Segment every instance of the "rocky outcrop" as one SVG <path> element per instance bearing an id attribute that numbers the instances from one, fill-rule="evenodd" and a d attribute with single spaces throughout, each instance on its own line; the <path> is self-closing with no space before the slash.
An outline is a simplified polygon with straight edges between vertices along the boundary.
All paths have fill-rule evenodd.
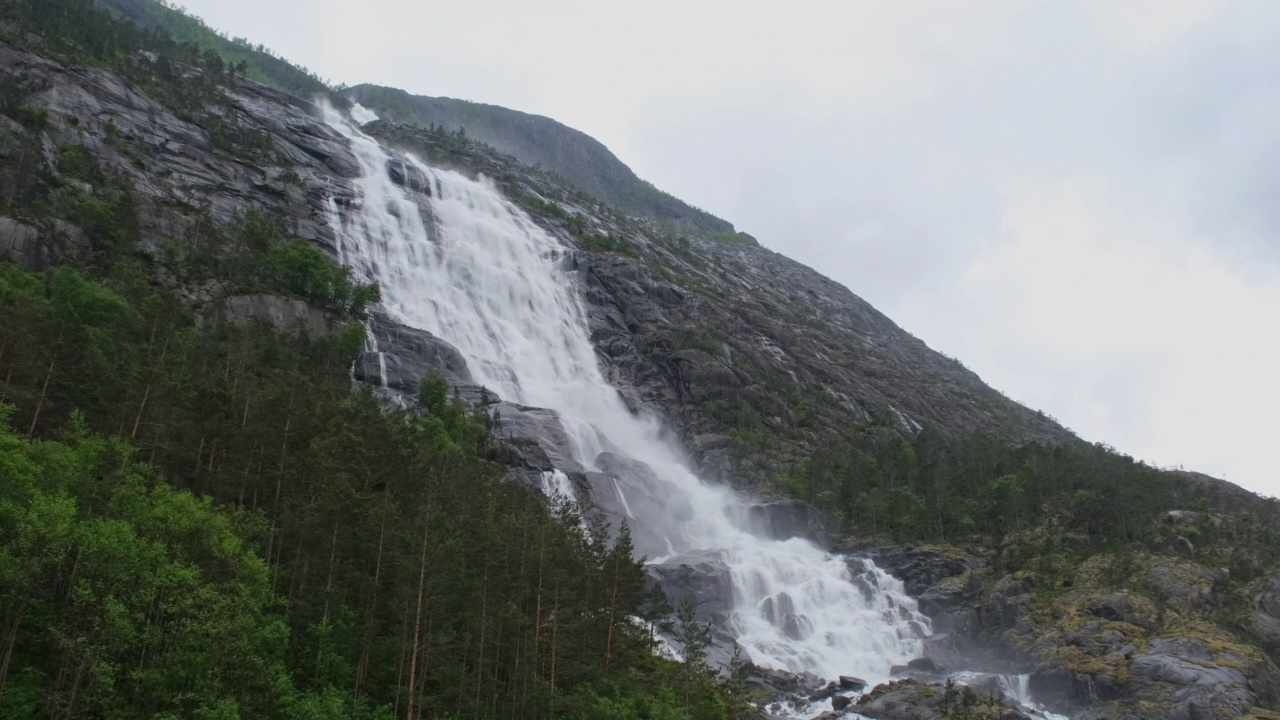
<path id="1" fill-rule="evenodd" d="M 1253 597 L 1252 612 L 1249 618 L 1251 629 L 1260 638 L 1271 657 L 1276 663 L 1280 664 L 1280 570 L 1261 582 Z"/>
<path id="2" fill-rule="evenodd" d="M 471 385 L 471 376 L 465 359 L 456 348 L 426 331 L 408 327 L 393 321 L 383 312 L 375 310 L 368 320 L 367 327 L 371 336 L 365 350 L 357 359 L 353 368 L 353 377 L 357 380 L 416 398 L 421 381 L 432 369 L 442 371 L 452 386 L 457 387 Z"/>
<path id="3" fill-rule="evenodd" d="M 34 228 L 7 217 L 0 217 L 0 258 L 11 260 L 29 270 L 41 269 L 48 261 L 44 247 L 39 244 L 39 232 Z"/>
<path id="4" fill-rule="evenodd" d="M 675 556 L 660 563 L 647 565 L 645 572 L 650 587 L 656 585 L 663 588 L 672 606 L 678 608 L 686 599 L 693 604 L 698 620 L 702 622 L 720 622 L 725 614 L 733 608 L 733 587 L 729 569 L 723 557 L 723 550 L 700 550 Z"/>
<path id="5" fill-rule="evenodd" d="M 224 300 L 220 308 L 224 319 L 230 322 L 240 322 L 258 320 L 264 321 L 283 331 L 290 332 L 302 332 L 316 338 L 334 331 L 329 315 L 301 300 L 268 294 L 251 294 L 231 297 Z"/>
<path id="6" fill-rule="evenodd" d="M 924 683 L 909 679 L 878 686 L 863 696 L 847 710 L 875 720 L 941 720 L 945 717 L 960 716 L 951 714 L 963 712 L 963 716 L 979 720 L 1027 720 L 1027 716 L 1006 699 L 990 695 L 979 695 L 970 689 L 967 693 L 958 688 L 949 693 L 941 685 Z"/>
<path id="7" fill-rule="evenodd" d="M 281 220 L 287 233 L 332 249 L 335 241 L 329 225 L 329 198 L 350 196 L 349 179 L 358 175 L 358 167 L 343 139 L 320 120 L 318 109 L 289 96 L 246 81 L 224 92 L 222 105 L 180 116 L 107 69 L 89 66 L 68 67 L 0 43 L 0 82 L 21 89 L 28 103 L 48 111 L 43 133 L 48 147 L 78 147 L 90 156 L 106 176 L 132 192 L 141 250 L 157 256 L 195 246 L 208 222 L 231 223 L 246 207 L 256 207 Z M 48 241 L 34 254 L 29 248 L 36 237 L 30 229 L 8 234 L 11 251 L 17 246 L 26 263 L 53 263 L 72 249 Z M 233 128 L 237 137 L 252 138 L 260 153 L 237 155 L 215 143 L 209 128 Z M 56 235 L 53 228 L 35 228 L 40 237 Z M 50 171 L 57 172 L 55 151 L 50 157 Z M 81 192 L 95 193 L 98 188 L 82 187 Z"/>

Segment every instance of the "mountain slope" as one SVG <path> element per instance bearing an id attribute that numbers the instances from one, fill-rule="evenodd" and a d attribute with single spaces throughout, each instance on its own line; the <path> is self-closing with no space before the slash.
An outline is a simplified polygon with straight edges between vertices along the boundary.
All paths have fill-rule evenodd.
<path id="1" fill-rule="evenodd" d="M 580 536 L 576 517 L 554 517 L 540 496 L 503 477 L 536 484 L 563 456 L 553 417 L 469 386 L 454 350 L 429 334 L 368 317 L 379 351 L 367 350 L 357 320 L 369 295 L 338 267 L 332 212 L 363 203 L 352 147 L 308 103 L 234 75 L 200 52 L 133 32 L 83 11 L 82 0 L 0 1 L 0 258 L 0 370 L 12 431 L 0 432 L 1 648 L 0 715 L 98 715 L 387 716 L 419 701 L 427 715 L 726 718 L 735 701 L 694 671 L 650 658 L 648 639 L 627 617 L 664 615 L 643 601 L 629 554 Z M 459 134 L 381 121 L 366 131 L 427 161 L 489 179 L 555 239 L 587 315 L 600 366 L 633 409 L 661 417 L 707 476 L 785 500 L 751 506 L 776 537 L 811 536 L 847 553 L 871 554 L 904 580 L 937 630 L 926 656 L 948 673 L 976 669 L 1028 675 L 1039 696 L 1080 717 L 1266 716 L 1280 696 L 1280 533 L 1276 503 L 1200 475 L 1163 472 L 1075 438 L 1048 418 L 1010 401 L 821 274 L 761 248 L 725 245 L 608 207 L 563 179 Z M 938 703 L 940 674 L 873 692 Z M 392 157 L 388 179 L 421 194 L 431 191 L 403 157 Z M 800 681 L 761 671 L 752 681 L 776 691 Z M 854 555 L 849 577 L 868 583 Z"/>
<path id="2" fill-rule="evenodd" d="M 397 89 L 365 84 L 344 90 L 344 96 L 373 110 L 381 117 L 404 124 L 427 128 L 438 126 L 450 132 L 463 128 L 468 136 L 513 156 L 524 163 L 559 175 L 580 190 L 622 211 L 678 227 L 708 233 L 734 233 L 731 224 L 689 205 L 642 180 L 602 144 L 589 136 L 552 119 L 496 106 L 448 98 L 417 96 Z"/>
<path id="3" fill-rule="evenodd" d="M 274 55 L 261 45 L 253 45 L 243 38 L 229 38 L 206 25 L 202 20 L 186 13 L 176 6 L 159 3 L 154 0 L 97 0 L 98 4 L 144 30 L 161 30 L 179 42 L 191 43 L 201 49 L 216 52 L 228 65 L 242 67 L 244 75 L 256 81 L 308 101 L 329 95 L 330 91 L 326 83 L 314 74 Z"/>

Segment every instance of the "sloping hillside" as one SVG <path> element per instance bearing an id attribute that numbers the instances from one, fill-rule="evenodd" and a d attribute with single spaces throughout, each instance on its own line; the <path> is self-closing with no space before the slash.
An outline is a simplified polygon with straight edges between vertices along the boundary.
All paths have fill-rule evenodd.
<path id="1" fill-rule="evenodd" d="M 464 130 L 467 136 L 513 156 L 526 164 L 558 175 L 578 189 L 628 214 L 636 215 L 677 228 L 705 233 L 733 234 L 733 226 L 662 191 L 640 178 L 600 142 L 581 132 L 549 118 L 490 105 L 449 98 L 417 96 L 401 90 L 373 85 L 360 85 L 343 91 L 345 96 L 375 111 L 381 117 L 403 124 L 424 128 L 439 127 L 449 132 Z"/>

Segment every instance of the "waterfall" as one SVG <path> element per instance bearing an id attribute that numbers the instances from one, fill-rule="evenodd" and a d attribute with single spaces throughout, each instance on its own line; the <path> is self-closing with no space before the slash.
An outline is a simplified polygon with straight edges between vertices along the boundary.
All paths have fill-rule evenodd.
<path id="1" fill-rule="evenodd" d="M 333 213 L 341 260 L 362 276 L 381 285 L 384 310 L 397 322 L 427 331 L 455 346 L 466 358 L 474 380 L 511 402 L 556 410 L 562 418 L 577 463 L 594 472 L 621 455 L 647 464 L 660 488 L 648 488 L 653 495 L 678 495 L 689 516 L 679 520 L 646 512 L 634 485 L 609 487 L 638 526 L 662 527 L 662 545 L 678 557 L 699 551 L 714 553 L 727 566 L 733 587 L 732 610 L 724 624 L 757 665 L 833 678 L 841 674 L 859 676 L 873 684 L 888 678 L 890 667 L 918 656 L 929 625 L 898 581 L 865 560 L 852 576 L 848 562 L 798 538 L 780 541 L 760 537 L 744 526 L 745 502 L 730 490 L 702 483 L 683 460 L 679 450 L 663 440 L 657 420 L 632 414 L 603 376 L 591 343 L 570 250 L 549 235 L 487 181 L 427 166 L 413 156 L 392 155 L 331 107 L 326 121 L 349 140 L 362 169 L 355 206 Z M 566 475 L 558 472 L 543 476 L 543 489 L 560 497 L 574 496 Z M 387 168 L 394 166 L 407 177 L 419 178 L 429 197 L 411 193 L 392 181 Z"/>

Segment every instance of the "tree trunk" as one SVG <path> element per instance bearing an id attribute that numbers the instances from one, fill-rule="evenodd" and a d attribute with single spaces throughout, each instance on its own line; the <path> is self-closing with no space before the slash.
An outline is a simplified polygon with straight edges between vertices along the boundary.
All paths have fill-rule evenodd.
<path id="1" fill-rule="evenodd" d="M 55 365 L 56 358 L 51 357 L 49 365 L 46 372 L 46 377 L 42 387 L 41 393 L 38 399 L 28 433 L 29 438 L 33 436 L 42 408 Z"/>
<path id="2" fill-rule="evenodd" d="M 406 720 L 414 720 L 415 714 L 417 663 L 418 658 L 423 598 L 425 583 L 425 574 L 428 534 L 424 527 L 420 564 L 420 572 L 417 596 L 415 620 L 409 676 L 409 693 Z"/>

